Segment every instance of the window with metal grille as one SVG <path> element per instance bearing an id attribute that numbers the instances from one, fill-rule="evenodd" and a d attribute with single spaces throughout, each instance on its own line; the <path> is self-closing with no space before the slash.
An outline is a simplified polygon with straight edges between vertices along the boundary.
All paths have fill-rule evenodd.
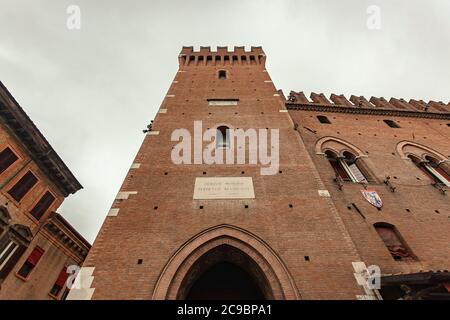
<path id="1" fill-rule="evenodd" d="M 55 198 L 51 193 L 47 191 L 42 197 L 39 201 L 30 212 L 34 218 L 35 217 L 38 221 L 42 217 L 49 208 L 53 202 L 54 202 Z"/>
<path id="2" fill-rule="evenodd" d="M 19 201 L 23 198 L 28 191 L 37 183 L 38 179 L 34 176 L 32 172 L 28 171 L 8 192 L 13 198 L 14 200 Z"/>
<path id="3" fill-rule="evenodd" d="M 16 154 L 8 147 L 6 147 L 0 154 L 0 174 L 2 173 L 14 163 L 18 158 Z"/>

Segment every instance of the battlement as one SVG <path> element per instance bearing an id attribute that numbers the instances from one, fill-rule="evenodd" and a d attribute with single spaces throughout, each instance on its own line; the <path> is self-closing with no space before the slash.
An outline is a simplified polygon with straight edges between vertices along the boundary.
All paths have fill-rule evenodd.
<path id="1" fill-rule="evenodd" d="M 363 96 L 358 96 L 352 95 L 349 100 L 343 95 L 331 94 L 329 99 L 322 93 L 319 94 L 312 92 L 309 100 L 303 92 L 299 92 L 291 91 L 289 96 L 286 102 L 293 105 L 298 104 L 302 105 L 321 106 L 327 107 L 328 106 L 364 109 L 387 110 L 418 112 L 431 113 L 450 114 L 450 102 L 446 104 L 440 100 L 439 102 L 433 101 L 425 102 L 422 100 L 416 100 L 412 99 L 408 102 L 404 99 L 391 98 L 389 101 L 382 97 L 372 97 L 368 100 Z"/>
<path id="2" fill-rule="evenodd" d="M 185 47 L 182 48 L 179 57 L 179 62 L 180 66 L 213 66 L 236 65 L 250 65 L 265 66 L 265 61 L 266 57 L 262 47 L 251 47 L 251 51 L 246 51 L 244 46 L 235 46 L 233 51 L 228 51 L 228 47 L 217 47 L 217 51 L 212 51 L 210 47 L 200 47 L 201 50 L 195 51 L 193 47 Z"/>

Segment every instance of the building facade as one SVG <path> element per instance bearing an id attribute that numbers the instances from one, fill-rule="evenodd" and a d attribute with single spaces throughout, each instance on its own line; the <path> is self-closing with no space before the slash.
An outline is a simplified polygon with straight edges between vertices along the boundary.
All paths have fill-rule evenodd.
<path id="1" fill-rule="evenodd" d="M 69 194 L 72 194 L 83 188 L 6 88 L 0 82 L 0 299 L 64 299 L 68 292 L 66 282 L 68 275 L 67 268 L 73 265 L 81 266 L 90 248 L 90 244 L 60 215 L 55 211 Z"/>
<path id="2" fill-rule="evenodd" d="M 301 93 L 292 92 L 287 99 L 274 85 L 265 67 L 266 56 L 260 47 L 252 47 L 251 52 L 236 46 L 232 52 L 220 46 L 215 53 L 205 46 L 195 52 L 192 47 L 184 47 L 179 56 L 179 69 L 154 121 L 149 126 L 143 143 L 111 208 L 79 275 L 82 286 L 70 292 L 69 299 L 380 299 L 448 297 L 450 257 L 450 205 L 447 192 L 449 186 L 450 130 L 449 105 L 436 102 L 351 98 L 334 95 L 329 100 L 322 94 L 311 94 L 311 100 Z M 381 277 L 382 288 L 372 285 Z"/>

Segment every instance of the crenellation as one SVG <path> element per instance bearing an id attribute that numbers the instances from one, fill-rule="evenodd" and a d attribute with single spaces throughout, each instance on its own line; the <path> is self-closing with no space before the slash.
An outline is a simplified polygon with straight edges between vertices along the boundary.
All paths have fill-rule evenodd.
<path id="1" fill-rule="evenodd" d="M 447 106 L 446 104 L 445 104 L 441 101 L 437 102 L 435 101 L 431 101 L 426 105 L 429 106 L 432 110 L 429 111 L 438 112 L 448 112 L 450 111 Z"/>
<path id="2" fill-rule="evenodd" d="M 311 103 L 303 92 L 299 92 L 291 91 L 290 93 L 289 100 L 290 102 L 303 104 L 307 104 Z"/>
<path id="3" fill-rule="evenodd" d="M 350 107 L 354 107 L 356 105 L 352 104 L 342 93 L 341 95 L 331 94 L 330 99 L 335 105 L 338 105 Z"/>
<path id="4" fill-rule="evenodd" d="M 328 100 L 323 93 L 319 94 L 312 92 L 309 100 L 303 92 L 299 92 L 291 91 L 287 103 L 306 104 L 313 104 L 327 106 L 352 107 L 389 110 L 410 111 L 416 112 L 418 111 L 440 113 L 450 113 L 450 103 L 446 104 L 441 101 L 437 102 L 435 101 L 431 101 L 427 103 L 422 100 L 417 100 L 411 99 L 409 102 L 402 98 L 392 98 L 388 101 L 383 97 L 371 97 L 369 102 L 364 96 L 359 96 L 351 95 L 350 99 L 348 99 L 342 94 L 339 95 L 332 93 Z"/>
<path id="5" fill-rule="evenodd" d="M 409 102 L 409 104 L 415 108 L 416 110 L 421 111 L 426 111 L 428 110 L 428 106 L 427 105 L 423 100 L 419 100 L 411 99 Z"/>
<path id="6" fill-rule="evenodd" d="M 400 99 L 392 98 L 388 102 L 396 108 L 406 110 L 408 110 L 415 109 L 407 103 L 404 99 Z"/>
<path id="7" fill-rule="evenodd" d="M 195 51 L 193 47 L 183 47 L 179 56 L 179 62 L 180 66 L 213 66 L 236 65 L 256 65 L 265 66 L 266 57 L 261 47 L 251 47 L 251 51 L 246 51 L 244 46 L 235 46 L 233 51 L 229 51 L 227 46 L 217 47 L 217 51 L 212 51 L 210 46 L 206 46 L 204 47 L 200 47 L 200 51 Z"/>
<path id="8" fill-rule="evenodd" d="M 311 92 L 310 98 L 312 99 L 313 103 L 327 105 L 332 105 L 332 104 L 326 97 L 323 93 L 318 94 L 313 92 L 312 94 Z"/>
<path id="9" fill-rule="evenodd" d="M 378 108 L 383 109 L 395 109 L 395 107 L 387 101 L 384 97 L 380 97 L 380 98 L 372 96 L 370 100 L 370 102 Z"/>

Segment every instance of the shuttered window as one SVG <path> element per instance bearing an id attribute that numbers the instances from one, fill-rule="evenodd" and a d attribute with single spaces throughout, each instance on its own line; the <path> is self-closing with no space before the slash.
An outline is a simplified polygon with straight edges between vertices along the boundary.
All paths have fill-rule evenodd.
<path id="1" fill-rule="evenodd" d="M 357 163 L 352 163 L 354 164 L 348 165 L 348 167 L 349 169 L 353 178 L 352 180 L 355 182 L 364 183 L 368 183 L 367 179 L 365 177 L 356 164 Z"/>
<path id="2" fill-rule="evenodd" d="M 11 240 L 9 240 L 4 247 L 0 249 L 0 280 L 5 279 L 14 267 L 26 249 L 26 247 L 19 244 Z"/>
<path id="3" fill-rule="evenodd" d="M 7 192 L 17 201 L 20 201 L 31 188 L 37 183 L 38 179 L 29 171 Z"/>
<path id="4" fill-rule="evenodd" d="M 0 174 L 2 173 L 15 162 L 18 158 L 14 152 L 8 147 L 7 146 L 0 154 Z"/>
<path id="5" fill-rule="evenodd" d="M 14 253 L 18 248 L 18 244 L 10 240 L 2 250 L 0 253 L 0 270 L 2 270 Z"/>
<path id="6" fill-rule="evenodd" d="M 331 165 L 335 171 L 335 173 L 345 181 L 351 181 L 351 179 L 347 172 L 346 171 L 342 166 L 341 162 L 335 159 L 329 159 L 329 161 Z"/>
<path id="7" fill-rule="evenodd" d="M 431 164 L 425 163 L 423 165 L 425 169 L 429 172 L 429 175 L 431 173 L 432 178 L 438 182 L 442 183 L 447 186 L 450 187 L 450 178 L 448 175 L 442 168 L 438 167 L 433 167 Z"/>
<path id="8" fill-rule="evenodd" d="M 56 297 L 60 294 L 61 291 L 64 287 L 68 277 L 67 268 L 68 267 L 64 267 L 61 271 L 57 279 L 50 292 L 50 294 Z"/>
<path id="9" fill-rule="evenodd" d="M 34 217 L 38 220 L 42 217 L 49 208 L 53 202 L 54 202 L 55 198 L 51 193 L 47 191 L 39 201 L 30 212 L 33 216 Z"/>
<path id="10" fill-rule="evenodd" d="M 39 247 L 35 247 L 30 255 L 21 268 L 18 272 L 19 275 L 24 278 L 27 278 L 28 276 L 31 272 L 36 266 L 44 253 L 44 250 Z"/>

